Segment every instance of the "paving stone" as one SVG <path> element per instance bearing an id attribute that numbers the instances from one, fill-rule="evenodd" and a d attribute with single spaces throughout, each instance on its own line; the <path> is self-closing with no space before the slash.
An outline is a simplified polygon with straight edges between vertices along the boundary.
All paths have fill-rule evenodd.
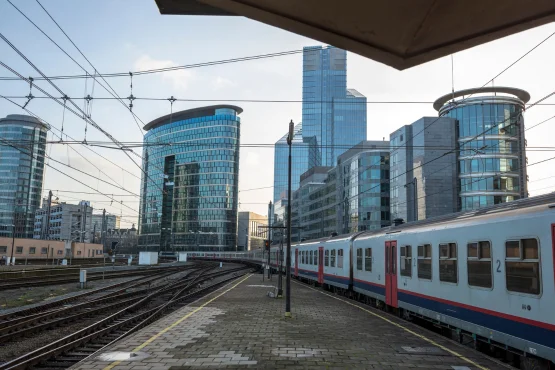
<path id="1" fill-rule="evenodd" d="M 455 366 L 466 366 L 471 369 L 477 369 L 474 365 L 460 358 L 462 356 L 484 367 L 494 370 L 506 368 L 472 350 L 391 315 L 367 306 L 362 307 L 458 353 L 459 357 L 444 351 L 427 341 L 362 310 L 296 283 L 292 284 L 292 319 L 284 319 L 284 299 L 270 299 L 265 293 L 272 288 L 262 287 L 260 275 L 253 275 L 236 287 L 208 304 L 185 319 L 181 319 L 232 286 L 219 290 L 187 307 L 182 308 L 110 347 L 105 351 L 131 351 L 155 335 L 159 335 L 139 351 L 150 356 L 142 360 L 118 363 L 112 370 L 178 370 L 207 368 L 244 369 L 346 369 L 451 369 Z M 76 365 L 77 370 L 94 370 L 108 366 L 110 362 L 100 362 L 92 359 Z M 411 351 L 419 348 L 435 348 L 425 352 Z M 178 324 L 158 334 L 179 320 Z"/>

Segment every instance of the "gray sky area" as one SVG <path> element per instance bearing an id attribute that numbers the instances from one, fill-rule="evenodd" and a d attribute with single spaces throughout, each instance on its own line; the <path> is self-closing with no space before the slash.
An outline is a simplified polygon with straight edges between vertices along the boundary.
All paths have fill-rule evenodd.
<path id="1" fill-rule="evenodd" d="M 101 73 L 124 72 L 168 67 L 302 49 L 302 47 L 321 43 L 241 17 L 205 17 L 161 16 L 153 0 L 127 1 L 97 0 L 93 1 L 45 0 L 41 2 L 97 69 Z M 285 56 L 133 77 L 133 95 L 139 97 L 197 99 L 215 100 L 216 102 L 176 102 L 173 111 L 215 103 L 219 100 L 301 100 L 302 85 L 302 54 Z M 394 101 L 429 102 L 410 104 L 368 104 L 368 140 L 380 140 L 402 125 L 409 124 L 424 116 L 438 115 L 430 103 L 452 89 L 451 57 L 447 57 L 401 72 L 349 52 L 348 57 L 348 87 L 357 89 L 372 102 Z M 481 86 L 555 31 L 555 25 L 550 24 L 458 53 L 453 56 L 455 90 Z M 75 202 L 81 199 L 91 200 L 93 207 L 123 216 L 123 227 L 136 223 L 139 199 L 121 190 L 52 161 L 51 165 L 86 183 L 92 190 L 50 169 L 46 171 L 44 191 L 53 189 L 61 201 Z M 7 2 L 0 1 L 0 32 L 47 76 L 83 74 L 82 70 L 65 55 Z M 139 194 L 140 170 L 121 151 L 103 148 L 92 149 L 136 176 L 128 173 L 81 146 L 56 144 L 47 148 L 52 158 Z M 275 103 L 233 102 L 243 108 L 241 136 L 241 144 L 272 144 L 284 134 L 291 119 L 296 123 L 301 119 L 301 102 Z M 521 88 L 530 92 L 532 104 L 555 90 L 555 35 L 496 79 L 493 84 Z M 272 197 L 273 171 L 273 147 L 245 147 L 241 149 L 240 174 L 240 190 L 259 188 L 264 189 L 240 192 L 240 210 L 265 213 Z M 92 119 L 121 142 L 142 142 L 142 133 L 127 109 L 115 100 L 92 100 Z M 77 140 L 85 139 L 85 122 L 67 111 L 63 118 L 63 108 L 51 100 L 34 98 L 27 108 L 60 130 L 63 122 L 64 132 Z M 35 1 L 14 1 L 16 5 L 87 70 L 93 70 Z M 526 132 L 529 164 L 555 156 L 555 118 Z M 555 190 L 555 161 L 549 161 L 529 168 L 531 196 Z M 97 98 L 110 95 L 97 84 L 82 79 L 54 81 L 71 98 L 90 94 Z M 169 101 L 135 101 L 133 111 L 145 123 L 170 112 Z M 0 60 L 25 76 L 37 76 L 36 72 L 4 42 L 0 40 Z M 527 128 L 555 115 L 555 97 L 542 102 L 554 104 L 531 107 L 524 115 Z M 30 92 L 28 84 L 21 81 L 0 81 L 0 95 L 25 96 Z M 130 95 L 130 77 L 120 77 L 107 80 L 122 98 Z M 24 111 L 0 98 L 0 117 Z M 88 126 L 86 141 L 107 140 L 97 129 Z M 98 191 L 114 195 L 120 205 L 99 194 L 89 195 L 62 191 Z M 59 93 L 45 81 L 38 81 L 38 85 L 58 98 Z M 0 66 L 0 77 L 13 77 L 12 73 Z M 91 164 L 77 154 L 73 149 L 82 154 Z M 34 89 L 33 96 L 43 95 Z M 132 156 L 139 164 L 140 158 Z M 83 100 L 77 102 L 83 108 Z"/>

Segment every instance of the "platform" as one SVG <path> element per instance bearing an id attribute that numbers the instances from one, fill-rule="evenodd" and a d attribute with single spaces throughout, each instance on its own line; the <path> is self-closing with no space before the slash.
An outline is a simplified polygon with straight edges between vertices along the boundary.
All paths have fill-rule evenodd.
<path id="1" fill-rule="evenodd" d="M 103 361 L 97 356 L 74 367 L 81 370 L 101 369 L 110 370 L 174 370 L 199 368 L 254 369 L 438 369 L 507 369 L 508 367 L 473 350 L 416 325 L 374 308 L 292 281 L 292 319 L 284 319 L 284 300 L 271 298 L 267 294 L 276 282 L 276 278 L 269 282 L 257 274 L 242 278 L 199 300 L 189 307 L 183 308 L 105 350 L 101 356 L 121 351 L 124 358 L 130 350 L 136 354 L 131 360 Z"/>

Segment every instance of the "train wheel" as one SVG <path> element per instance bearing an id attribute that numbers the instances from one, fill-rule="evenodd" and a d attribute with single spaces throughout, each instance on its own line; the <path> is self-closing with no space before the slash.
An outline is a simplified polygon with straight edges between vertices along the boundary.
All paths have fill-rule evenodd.
<path id="1" fill-rule="evenodd" d="M 525 356 L 521 356 L 520 367 L 521 370 L 549 370 L 549 364 L 545 361 L 543 360 L 538 358 Z"/>

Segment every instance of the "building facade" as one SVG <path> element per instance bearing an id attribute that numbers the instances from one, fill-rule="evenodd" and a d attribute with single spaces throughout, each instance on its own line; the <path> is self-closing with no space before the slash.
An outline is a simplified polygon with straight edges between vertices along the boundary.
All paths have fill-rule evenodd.
<path id="1" fill-rule="evenodd" d="M 462 211 L 472 210 L 482 207 L 511 201 L 528 196 L 527 185 L 526 160 L 523 113 L 530 96 L 525 90 L 500 86 L 469 89 L 448 94 L 435 101 L 434 106 L 440 117 L 449 117 L 456 120 L 458 175 L 458 209 Z"/>
<path id="2" fill-rule="evenodd" d="M 120 216 L 109 214 L 107 214 L 104 216 L 101 214 L 92 214 L 92 228 L 97 234 L 102 231 L 103 221 L 103 216 L 105 219 L 105 225 L 104 230 L 112 229 L 110 230 L 120 229 Z"/>
<path id="3" fill-rule="evenodd" d="M 31 116 L 21 115 L 8 115 L 7 117 L 0 119 L 0 139 L 5 143 L 13 142 L 17 145 L 0 145 L 0 236 L 12 238 L 14 231 L 17 238 L 32 238 L 34 231 L 35 212 L 40 206 L 43 179 L 47 132 L 50 128 L 47 124 Z"/>
<path id="4" fill-rule="evenodd" d="M 403 126 L 390 135 L 390 159 L 391 219 L 401 219 L 405 222 L 410 222 L 457 212 L 458 208 L 457 194 L 456 129 L 456 121 L 449 117 L 424 117 L 409 125 Z"/>
<path id="5" fill-rule="evenodd" d="M 292 241 L 309 240 L 332 235 L 334 233 L 340 234 L 377 229 L 391 225 L 390 212 L 390 192 L 389 141 L 362 141 L 338 157 L 338 166 L 332 167 L 313 167 L 302 175 L 299 189 L 293 193 L 292 210 Z"/>
<path id="6" fill-rule="evenodd" d="M 316 161 L 315 145 L 311 145 L 310 140 L 304 141 L 301 122 L 294 127 L 291 151 L 292 159 L 292 191 L 298 190 L 300 176 L 310 168 Z M 286 134 L 276 142 L 274 146 L 274 204 L 280 200 L 287 199 L 288 181 L 288 164 L 289 148 L 287 142 L 288 133 Z"/>
<path id="7" fill-rule="evenodd" d="M 195 250 L 216 251 L 232 251 L 236 249 L 237 227 L 240 121 L 238 115 L 243 111 L 239 107 L 228 105 L 216 105 L 177 112 L 161 117 L 147 124 L 144 128 L 147 132 L 144 137 L 143 164 L 139 228 L 139 249 L 155 251 L 162 250 L 189 251 Z"/>
<path id="8" fill-rule="evenodd" d="M 134 225 L 129 229 L 124 228 L 108 229 L 106 232 L 103 243 L 103 248 L 106 253 L 110 250 L 115 251 L 115 254 L 138 254 L 139 251 L 138 246 L 138 239 L 137 230 Z"/>
<path id="9" fill-rule="evenodd" d="M 56 203 L 51 203 L 50 207 L 46 204 L 35 212 L 34 232 L 33 239 L 70 241 L 75 242 L 92 242 L 93 235 L 92 222 L 92 215 L 93 209 L 88 201 L 82 201 L 78 204 Z"/>
<path id="10" fill-rule="evenodd" d="M 302 109 L 303 137 L 312 139 L 316 146 L 317 160 L 316 166 L 335 166 L 340 155 L 358 142 L 367 135 L 367 109 L 366 98 L 354 89 L 347 89 L 347 51 L 330 46 L 315 46 L 303 48 L 303 76 Z"/>
<path id="11" fill-rule="evenodd" d="M 268 238 L 268 220 L 267 216 L 262 215 L 252 212 L 238 212 L 238 226 L 237 251 L 244 251 L 256 249 L 262 249 L 264 246 L 264 240 Z"/>
<path id="12" fill-rule="evenodd" d="M 388 141 L 363 141 L 339 157 L 337 169 L 337 230 L 339 234 L 378 229 L 382 227 L 390 226 L 391 222 L 390 213 L 390 157 Z"/>

